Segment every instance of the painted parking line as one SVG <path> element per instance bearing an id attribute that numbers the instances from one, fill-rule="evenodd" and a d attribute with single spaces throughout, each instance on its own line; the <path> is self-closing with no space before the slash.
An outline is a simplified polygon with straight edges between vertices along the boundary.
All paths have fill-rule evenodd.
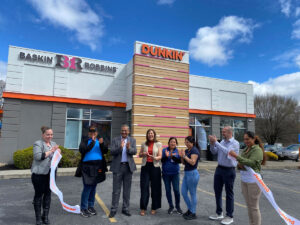
<path id="1" fill-rule="evenodd" d="M 272 186 L 270 187 L 277 189 L 275 188 L 286 190 L 290 192 L 300 194 L 300 192 L 298 191 L 292 190 L 292 189 L 280 186 L 279 186 L 276 184 L 271 184 L 266 182 L 266 183 L 268 186 Z"/>
<path id="2" fill-rule="evenodd" d="M 118 221 L 114 218 L 110 218 L 108 217 L 110 212 L 108 208 L 107 208 L 105 204 L 97 193 L 96 193 L 95 197 L 97 201 L 107 216 L 111 223 L 114 223 Z"/>
<path id="3" fill-rule="evenodd" d="M 198 187 L 197 186 L 197 190 L 201 192 L 209 195 L 215 197 L 215 194 L 211 192 L 204 190 Z M 240 204 L 242 203 L 234 202 L 235 205 L 243 208 L 247 208 L 246 205 Z M 224 200 L 226 200 L 226 198 L 224 197 L 221 198 Z M 182 180 L 181 179 L 180 184 L 182 184 Z"/>
<path id="4" fill-rule="evenodd" d="M 204 169 L 202 170 L 204 170 L 211 173 L 213 173 L 215 172 L 206 168 Z"/>
<path id="5" fill-rule="evenodd" d="M 211 192 L 209 192 L 198 187 L 197 186 L 198 191 L 203 192 L 204 193 L 215 197 L 215 194 Z M 246 208 L 246 205 L 240 204 L 242 203 L 234 202 L 234 204 L 243 208 Z M 224 200 L 226 200 L 226 198 L 224 197 L 221 198 Z"/>

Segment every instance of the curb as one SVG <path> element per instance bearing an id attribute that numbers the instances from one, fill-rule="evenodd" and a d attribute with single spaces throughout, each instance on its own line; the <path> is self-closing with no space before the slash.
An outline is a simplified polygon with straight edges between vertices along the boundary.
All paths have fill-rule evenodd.
<path id="1" fill-rule="evenodd" d="M 27 170 L 6 170 L 0 171 L 0 179 L 12 179 L 29 178 L 31 177 L 31 173 L 30 169 L 25 169 Z M 284 163 L 280 165 L 279 164 L 275 165 L 273 165 L 277 163 L 270 163 L 265 166 L 262 166 L 262 170 L 280 170 L 286 169 L 293 170 L 300 169 L 300 164 L 292 162 L 288 164 Z M 198 170 L 211 170 L 213 173 L 217 165 L 217 162 L 205 161 L 203 161 L 199 163 Z M 76 166 L 71 168 L 59 168 L 57 172 L 58 177 L 59 176 L 74 176 L 76 170 Z M 141 165 L 137 165 L 137 171 L 140 171 L 141 167 Z M 183 171 L 183 167 L 181 164 L 181 171 Z M 108 174 L 112 173 L 109 170 Z"/>

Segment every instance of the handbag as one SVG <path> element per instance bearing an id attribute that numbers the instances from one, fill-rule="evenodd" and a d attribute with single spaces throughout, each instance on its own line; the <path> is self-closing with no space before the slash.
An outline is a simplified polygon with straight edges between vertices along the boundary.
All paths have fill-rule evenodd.
<path id="1" fill-rule="evenodd" d="M 78 177 L 82 177 L 82 167 L 81 160 L 78 164 L 77 168 L 75 172 L 75 175 L 73 176 Z"/>

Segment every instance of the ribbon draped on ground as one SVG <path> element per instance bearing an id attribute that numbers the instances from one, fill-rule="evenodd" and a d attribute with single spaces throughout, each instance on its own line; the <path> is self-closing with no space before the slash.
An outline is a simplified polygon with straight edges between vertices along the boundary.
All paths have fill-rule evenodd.
<path id="1" fill-rule="evenodd" d="M 293 217 L 289 215 L 282 210 L 280 208 L 277 204 L 271 191 L 264 182 L 259 174 L 255 173 L 253 169 L 247 166 L 245 166 L 246 170 L 255 178 L 255 181 L 264 194 L 265 196 L 274 208 L 276 211 L 285 222 L 288 225 L 300 225 L 300 221 Z"/>
<path id="2" fill-rule="evenodd" d="M 60 153 L 57 151 L 55 151 L 55 152 L 52 159 L 51 164 L 50 183 L 50 187 L 51 191 L 57 195 L 62 205 L 63 209 L 69 212 L 79 214 L 80 212 L 80 207 L 79 205 L 71 206 L 65 203 L 63 199 L 63 194 L 58 188 L 56 184 L 55 177 L 55 172 L 58 165 L 62 157 Z"/>

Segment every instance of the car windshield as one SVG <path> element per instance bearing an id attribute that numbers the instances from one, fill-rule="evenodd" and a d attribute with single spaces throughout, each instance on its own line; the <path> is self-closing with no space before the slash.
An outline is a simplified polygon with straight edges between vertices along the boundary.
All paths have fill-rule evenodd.
<path id="1" fill-rule="evenodd" d="M 291 145 L 287 147 L 287 150 L 291 151 L 298 150 L 300 146 L 300 145 Z"/>

